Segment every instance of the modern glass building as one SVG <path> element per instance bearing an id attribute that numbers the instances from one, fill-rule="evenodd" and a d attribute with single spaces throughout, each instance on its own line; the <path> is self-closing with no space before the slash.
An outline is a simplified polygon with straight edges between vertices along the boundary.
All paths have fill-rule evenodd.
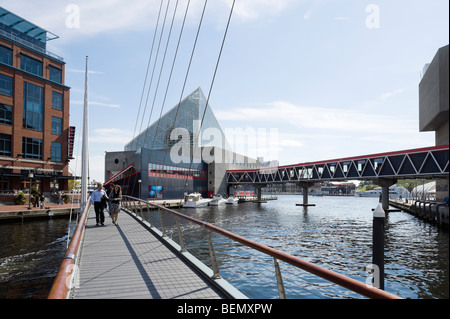
<path id="1" fill-rule="evenodd" d="M 257 161 L 241 155 L 236 157 L 221 128 L 200 87 L 198 88 L 127 144 L 123 152 L 108 152 L 105 157 L 105 184 L 114 183 L 121 185 L 125 193 L 145 199 L 149 198 L 168 199 L 181 199 L 186 193 L 199 192 L 204 197 L 208 197 L 215 193 L 227 194 L 233 192 L 227 188 L 225 178 L 226 170 L 236 168 L 257 167 Z M 246 186 L 250 191 L 253 188 Z"/>
<path id="2" fill-rule="evenodd" d="M 212 146 L 224 149 L 231 150 L 230 146 L 226 139 L 222 129 L 207 102 L 201 88 L 198 88 L 187 97 L 179 104 L 174 107 L 125 146 L 125 151 L 136 150 L 140 148 L 145 148 L 153 150 L 162 149 L 169 149 L 178 143 L 184 143 L 180 140 L 175 140 L 170 138 L 171 134 L 184 133 L 189 133 L 189 140 L 191 147 L 197 147 Z M 215 138 L 209 138 L 211 133 L 216 134 Z M 199 141 L 198 136 L 202 137 Z"/>

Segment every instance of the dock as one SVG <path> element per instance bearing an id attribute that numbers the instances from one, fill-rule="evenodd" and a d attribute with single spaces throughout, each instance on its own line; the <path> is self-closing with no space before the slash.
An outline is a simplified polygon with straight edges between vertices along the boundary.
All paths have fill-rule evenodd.
<path id="1" fill-rule="evenodd" d="M 79 260 L 79 268 L 74 280 L 74 287 L 69 295 L 71 299 L 112 299 L 116 298 L 149 299 L 219 299 L 230 298 L 227 294 L 213 284 L 210 278 L 204 275 L 183 258 L 180 258 L 180 253 L 172 249 L 140 223 L 137 219 L 124 211 L 119 214 L 118 226 L 114 225 L 107 215 L 104 226 L 96 226 L 94 207 L 90 207 L 86 224 L 84 239 Z"/>
<path id="2" fill-rule="evenodd" d="M 39 218 L 49 218 L 61 216 L 67 216 L 71 214 L 79 211 L 80 207 L 79 203 L 73 204 L 69 203 L 67 204 L 45 203 L 44 208 L 32 207 L 31 206 L 30 210 L 28 205 L 12 205 L 0 204 L 0 222 L 13 221 L 23 221 L 24 219 Z"/>
<path id="3" fill-rule="evenodd" d="M 390 199 L 388 203 L 392 206 L 402 210 L 424 220 L 441 225 L 449 226 L 449 207 L 443 203 L 435 202 L 431 201 L 409 200 L 400 200 Z"/>

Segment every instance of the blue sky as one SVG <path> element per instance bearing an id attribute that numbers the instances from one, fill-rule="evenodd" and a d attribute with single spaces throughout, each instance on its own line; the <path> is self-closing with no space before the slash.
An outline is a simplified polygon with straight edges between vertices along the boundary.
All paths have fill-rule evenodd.
<path id="1" fill-rule="evenodd" d="M 262 144 L 261 140 L 228 138 L 235 149 L 252 157 L 261 156 L 286 164 L 376 153 L 434 145 L 434 132 L 418 132 L 418 86 L 424 64 L 430 62 L 439 48 L 449 43 L 449 2 L 445 0 L 382 1 L 344 0 L 237 0 L 235 9 L 209 103 L 222 127 L 230 132 L 240 129 L 266 133 L 271 136 Z M 104 151 L 120 151 L 133 136 L 159 8 L 161 0 L 75 0 L 67 1 L 45 0 L 40 1 L 2 0 L 0 5 L 61 37 L 48 43 L 48 50 L 63 57 L 66 63 L 66 85 L 71 87 L 70 125 L 78 127 L 74 154 L 78 157 L 69 164 L 73 172 L 80 173 L 81 139 L 85 57 L 89 55 L 89 129 L 90 179 L 104 181 Z M 156 86 L 168 32 L 176 1 L 171 0 L 166 28 L 143 123 L 147 125 L 154 99 L 154 108 L 150 122 L 158 118 L 163 105 L 163 114 L 179 101 L 196 31 L 204 1 L 192 0 L 165 105 L 163 101 L 187 0 L 180 0 L 158 92 Z M 231 4 L 231 0 L 210 0 L 206 8 L 205 18 L 184 95 L 200 87 L 208 94 Z"/>

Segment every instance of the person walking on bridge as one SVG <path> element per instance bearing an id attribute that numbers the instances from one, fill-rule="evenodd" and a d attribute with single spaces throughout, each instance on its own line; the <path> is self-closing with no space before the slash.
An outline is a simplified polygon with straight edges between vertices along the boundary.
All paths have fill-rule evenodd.
<path id="1" fill-rule="evenodd" d="M 120 211 L 120 202 L 122 198 L 122 193 L 121 188 L 119 185 L 115 185 L 114 189 L 112 189 L 109 195 L 110 199 L 110 207 L 109 211 L 113 222 L 117 227 L 117 221 L 118 215 Z"/>
<path id="2" fill-rule="evenodd" d="M 98 183 L 97 186 L 97 190 L 94 191 L 91 196 L 91 201 L 94 205 L 94 209 L 96 214 L 96 226 L 98 226 L 100 222 L 102 226 L 103 224 L 104 226 L 104 220 L 105 218 L 104 213 L 104 209 L 106 204 L 106 200 L 108 200 L 107 194 L 106 193 L 102 188 L 102 183 Z"/>

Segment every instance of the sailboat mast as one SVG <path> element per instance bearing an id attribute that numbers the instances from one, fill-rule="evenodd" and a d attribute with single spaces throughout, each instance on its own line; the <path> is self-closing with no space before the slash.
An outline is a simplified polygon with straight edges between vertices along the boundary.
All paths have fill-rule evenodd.
<path id="1" fill-rule="evenodd" d="M 88 56 L 86 56 L 85 84 L 84 105 L 83 121 L 82 142 L 82 161 L 81 182 L 81 208 L 83 211 L 88 198 Z"/>

